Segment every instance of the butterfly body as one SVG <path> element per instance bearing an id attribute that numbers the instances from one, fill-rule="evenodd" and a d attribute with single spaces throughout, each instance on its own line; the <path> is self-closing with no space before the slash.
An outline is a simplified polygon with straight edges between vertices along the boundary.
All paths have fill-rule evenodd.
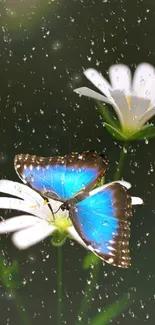
<path id="1" fill-rule="evenodd" d="M 81 154 L 75 153 L 61 157 L 39 157 L 32 155 L 17 155 L 14 162 L 16 170 L 21 179 L 44 196 L 50 199 L 58 200 L 62 203 L 60 207 L 61 210 L 68 210 L 70 218 L 76 230 L 89 249 L 110 264 L 125 268 L 130 266 L 129 246 L 130 228 L 130 223 L 128 220 L 132 213 L 131 208 L 131 198 L 127 193 L 125 187 L 118 183 L 111 183 L 108 185 L 93 189 L 96 184 L 105 174 L 107 164 L 103 157 L 94 152 L 85 152 Z"/>

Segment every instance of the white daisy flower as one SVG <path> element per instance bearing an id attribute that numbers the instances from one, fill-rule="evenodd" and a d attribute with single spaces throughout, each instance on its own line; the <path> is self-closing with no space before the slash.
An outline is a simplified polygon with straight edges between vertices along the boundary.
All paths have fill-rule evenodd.
<path id="1" fill-rule="evenodd" d="M 10 195 L 14 196 L 17 198 L 5 197 L 0 197 L 0 209 L 13 209 L 21 211 L 28 214 L 13 217 L 9 219 L 3 219 L 0 223 L 0 234 L 4 234 L 12 232 L 14 233 L 12 237 L 13 243 L 20 249 L 25 249 L 41 241 L 53 233 L 57 230 L 60 234 L 65 234 L 71 237 L 84 247 L 91 250 L 91 247 L 88 248 L 83 241 L 74 228 L 70 219 L 68 211 L 63 211 L 59 208 L 62 203 L 51 199 L 49 199 L 49 205 L 45 203 L 45 200 L 34 190 L 30 188 L 26 185 L 20 183 L 7 180 L 0 180 L 0 192 Z M 138 204 L 142 204 L 143 202 L 140 198 L 132 197 L 132 205 Z M 126 187 L 127 189 L 131 187 L 130 183 L 123 181 L 117 181 L 122 185 Z M 94 194 L 99 190 L 97 189 L 93 190 Z M 107 184 L 103 186 L 104 188 Z M 49 206 L 53 209 L 51 210 Z"/>
<path id="2" fill-rule="evenodd" d="M 125 140 L 132 139 L 141 139 L 147 137 L 151 137 L 155 135 L 155 128 L 145 123 L 155 115 L 155 68 L 147 63 L 142 63 L 137 66 L 132 80 L 131 72 L 128 66 L 121 64 L 112 65 L 109 69 L 109 76 L 111 84 L 98 72 L 94 69 L 90 68 L 84 71 L 84 75 L 101 91 L 105 96 L 86 87 L 82 87 L 74 90 L 78 94 L 90 97 L 95 99 L 112 105 L 116 113 L 120 123 L 120 127 L 118 128 L 115 123 L 108 123 L 108 130 L 116 136 L 115 129 L 119 139 L 119 137 Z M 109 130 L 109 124 L 111 128 Z"/>
<path id="3" fill-rule="evenodd" d="M 24 215 L 16 216 L 6 220 L 0 221 L 0 234 L 14 232 L 12 238 L 14 245 L 20 249 L 25 249 L 41 241 L 52 234 L 57 230 L 62 234 L 67 234 L 74 239 L 79 243 L 85 247 L 86 246 L 76 231 L 71 222 L 69 218 L 67 210 L 63 211 L 61 209 L 55 213 L 59 208 L 62 202 L 55 201 L 49 198 L 49 205 L 45 201 L 36 191 L 30 188 L 26 185 L 20 183 L 7 180 L 0 180 L 0 192 L 14 196 L 19 198 L 4 197 L 0 197 L 0 209 L 13 209 L 17 210 L 22 211 L 29 214 Z M 49 207 L 51 205 L 54 215 Z"/>

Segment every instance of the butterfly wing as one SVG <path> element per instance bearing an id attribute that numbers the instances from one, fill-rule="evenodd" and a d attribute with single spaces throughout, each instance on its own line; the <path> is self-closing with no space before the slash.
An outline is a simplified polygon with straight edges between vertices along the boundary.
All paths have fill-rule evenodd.
<path id="1" fill-rule="evenodd" d="M 131 197 L 127 195 L 126 188 L 118 183 L 116 182 L 96 189 L 91 192 L 89 197 L 70 208 L 70 217 L 76 230 L 90 250 L 110 264 L 121 267 L 126 268 L 130 266 L 129 238 L 130 236 L 130 223 L 127 219 L 132 215 L 131 206 Z"/>
<path id="2" fill-rule="evenodd" d="M 15 169 L 20 178 L 26 183 L 36 190 L 40 192 L 48 197 L 64 201 L 71 198 L 79 191 L 83 189 L 91 190 L 96 183 L 99 177 L 101 177 L 105 174 L 106 166 L 107 162 L 103 158 L 103 157 L 95 152 L 85 152 L 81 154 L 75 153 L 61 157 L 38 157 L 34 155 L 24 154 L 16 155 L 14 162 Z"/>

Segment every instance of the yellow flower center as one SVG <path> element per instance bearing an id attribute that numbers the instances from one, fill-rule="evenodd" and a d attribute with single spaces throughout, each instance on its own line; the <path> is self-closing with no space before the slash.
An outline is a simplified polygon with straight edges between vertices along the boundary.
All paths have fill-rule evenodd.
<path id="1" fill-rule="evenodd" d="M 53 223 L 55 227 L 56 227 L 60 230 L 64 232 L 68 230 L 67 229 L 71 226 L 72 226 L 72 224 L 71 220 L 67 217 L 63 217 L 59 216 L 57 217 L 56 217 Z"/>
<path id="2" fill-rule="evenodd" d="M 54 215 L 54 217 L 52 211 L 51 214 L 46 220 L 49 224 L 51 224 L 57 228 L 60 232 L 67 232 L 68 229 L 71 225 L 72 227 L 72 223 L 68 216 L 67 217 L 61 216 L 61 210 L 60 212 L 60 216 L 58 215 Z M 38 204 L 30 206 L 30 208 L 35 209 L 38 207 Z M 49 204 L 50 203 L 46 200 L 44 200 L 43 205 Z"/>

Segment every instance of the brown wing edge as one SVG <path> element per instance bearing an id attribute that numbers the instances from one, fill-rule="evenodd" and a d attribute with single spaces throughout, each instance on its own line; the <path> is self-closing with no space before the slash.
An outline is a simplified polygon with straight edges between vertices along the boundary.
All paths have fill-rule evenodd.
<path id="1" fill-rule="evenodd" d="M 64 164 L 71 167 L 75 165 L 75 163 L 77 164 L 80 169 L 83 165 L 89 166 L 87 167 L 90 168 L 94 165 L 94 167 L 98 168 L 98 172 L 96 178 L 86 186 L 86 190 L 89 192 L 105 174 L 106 172 L 106 168 L 108 164 L 108 161 L 104 158 L 102 154 L 101 155 L 94 151 L 94 152 L 90 151 L 86 151 L 82 153 L 73 153 L 66 155 L 62 157 L 61 156 L 47 157 L 40 157 L 35 155 L 25 154 L 17 154 L 14 158 L 14 167 L 16 172 L 21 180 L 26 183 L 26 181 L 22 175 L 25 164 L 28 168 L 31 164 L 35 167 L 40 166 L 44 167 L 48 164 L 52 165 L 59 164 L 61 165 Z"/>
<path id="2" fill-rule="evenodd" d="M 74 217 L 74 211 L 70 208 L 70 217 L 73 223 L 76 230 L 84 242 L 88 247 L 92 251 L 99 257 L 103 260 L 109 264 L 122 268 L 129 268 L 131 265 L 131 261 L 129 245 L 130 235 L 130 226 L 131 222 L 127 220 L 132 216 L 132 212 L 131 197 L 127 193 L 127 189 L 119 183 L 114 183 L 109 185 L 109 188 L 113 188 L 114 197 L 113 199 L 116 212 L 115 218 L 119 219 L 119 224 L 117 230 L 117 234 L 118 235 L 114 234 L 111 241 L 109 242 L 108 246 L 110 253 L 108 254 L 104 254 L 99 251 L 95 247 L 92 242 L 88 241 L 83 235 L 79 228 L 79 226 L 76 222 L 76 220 Z"/>

